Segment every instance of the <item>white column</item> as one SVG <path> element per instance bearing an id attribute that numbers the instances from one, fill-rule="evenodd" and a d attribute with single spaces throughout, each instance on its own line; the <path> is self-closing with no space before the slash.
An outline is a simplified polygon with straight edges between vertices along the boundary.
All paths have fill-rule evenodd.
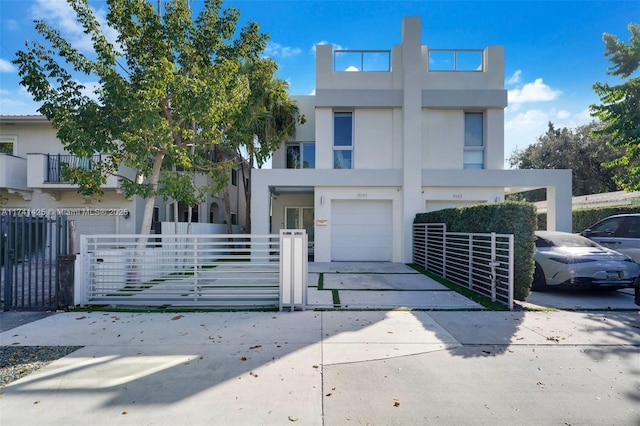
<path id="1" fill-rule="evenodd" d="M 403 185 L 402 189 L 403 243 L 401 262 L 411 262 L 412 250 L 412 225 L 416 213 L 422 210 L 421 194 L 422 180 L 422 136 L 421 132 L 422 104 L 422 89 L 423 73 L 427 71 L 423 66 L 422 60 L 421 37 L 421 17 L 405 17 L 403 22 L 402 35 L 403 106 L 403 136 Z"/>

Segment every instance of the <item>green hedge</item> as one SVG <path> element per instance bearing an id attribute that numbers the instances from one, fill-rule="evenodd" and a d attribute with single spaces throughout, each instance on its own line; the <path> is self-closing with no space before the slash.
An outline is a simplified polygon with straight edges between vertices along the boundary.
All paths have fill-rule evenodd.
<path id="1" fill-rule="evenodd" d="M 572 213 L 572 232 L 578 233 L 588 228 L 600 220 L 610 216 L 619 214 L 640 213 L 640 206 L 636 205 L 631 205 L 629 206 L 625 206 L 575 209 Z M 547 218 L 546 212 L 537 214 L 538 230 L 546 230 Z"/>
<path id="2" fill-rule="evenodd" d="M 414 223 L 445 223 L 449 232 L 485 233 L 494 232 L 502 234 L 513 234 L 515 255 L 514 260 L 514 297 L 518 300 L 525 300 L 529 294 L 534 270 L 533 254 L 535 249 L 534 239 L 533 235 L 536 228 L 536 210 L 532 204 L 524 202 L 506 202 L 494 204 L 484 204 L 470 207 L 446 209 L 432 212 L 417 214 Z"/>

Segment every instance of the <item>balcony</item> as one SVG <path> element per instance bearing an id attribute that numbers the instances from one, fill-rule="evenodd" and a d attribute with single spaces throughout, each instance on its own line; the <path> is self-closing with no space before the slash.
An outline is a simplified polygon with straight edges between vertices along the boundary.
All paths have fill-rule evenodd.
<path id="1" fill-rule="evenodd" d="M 20 193 L 23 197 L 27 195 L 27 160 L 23 158 L 4 153 L 0 153 L 0 189 L 5 189 L 11 193 Z"/>
<path id="2" fill-rule="evenodd" d="M 333 50 L 333 68 L 333 72 L 391 72 L 391 51 L 387 50 Z"/>
<path id="3" fill-rule="evenodd" d="M 428 54 L 428 72 L 441 71 L 464 72 L 483 72 L 485 67 L 484 62 L 484 51 L 481 49 L 429 49 Z"/>
<path id="4" fill-rule="evenodd" d="M 65 179 L 62 172 L 65 163 L 68 167 L 86 169 L 90 169 L 94 163 L 100 161 L 103 157 L 97 155 L 90 158 L 85 158 L 67 154 L 51 154 L 31 153 L 27 155 L 27 167 L 29 172 L 27 178 L 27 186 L 44 192 L 68 190 L 77 190 L 78 186 Z M 119 189 L 118 177 L 113 176 L 109 176 L 102 188 L 106 190 L 111 189 Z"/>

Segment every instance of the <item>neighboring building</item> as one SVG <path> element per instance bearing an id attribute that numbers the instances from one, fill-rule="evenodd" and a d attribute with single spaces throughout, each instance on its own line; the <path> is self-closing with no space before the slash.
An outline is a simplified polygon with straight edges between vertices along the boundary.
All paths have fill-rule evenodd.
<path id="1" fill-rule="evenodd" d="M 542 187 L 547 188 L 550 208 L 549 229 L 571 230 L 571 174 L 569 170 L 504 170 L 504 109 L 507 105 L 507 93 L 504 87 L 504 51 L 502 46 L 492 46 L 479 50 L 460 49 L 456 50 L 431 49 L 421 44 L 421 18 L 406 17 L 402 26 L 402 43 L 389 51 L 334 51 L 330 45 L 316 45 L 316 95 L 293 97 L 308 121 L 298 127 L 295 138 L 273 155 L 272 169 L 252 170 L 252 231 L 259 235 L 290 228 L 303 228 L 308 231 L 316 262 L 337 261 L 379 261 L 410 262 L 412 257 L 412 224 L 416 213 L 483 203 L 504 201 L 504 194 Z"/>
<path id="2" fill-rule="evenodd" d="M 77 186 L 66 181 L 61 174 L 61 163 L 73 164 L 78 167 L 88 166 L 89 162 L 69 154 L 56 136 L 56 131 L 43 115 L 27 116 L 0 116 L 0 212 L 21 211 L 38 214 L 47 213 L 67 213 L 70 218 L 75 220 L 77 234 L 134 234 L 140 232 L 145 201 L 139 197 L 128 198 L 124 196 L 119 179 L 113 176 L 107 178 L 103 196 L 83 196 L 77 192 Z M 233 221 L 237 220 L 237 225 L 244 225 L 245 217 L 244 176 L 237 167 L 230 171 L 229 182 L 230 207 Z M 193 210 L 192 222 L 226 223 L 223 198 L 221 193 L 209 195 L 203 203 Z M 174 220 L 172 199 L 165 202 L 158 196 L 155 207 L 152 232 L 161 232 L 158 222 Z M 178 222 L 187 222 L 187 207 L 178 204 Z M 134 170 L 123 168 L 118 173 L 131 179 L 134 175 Z M 205 176 L 197 175 L 198 184 L 208 183 Z"/>

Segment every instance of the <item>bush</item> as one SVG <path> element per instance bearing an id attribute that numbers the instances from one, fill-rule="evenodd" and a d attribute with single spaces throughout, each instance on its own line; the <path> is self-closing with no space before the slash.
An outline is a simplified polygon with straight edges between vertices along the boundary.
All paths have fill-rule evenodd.
<path id="1" fill-rule="evenodd" d="M 534 231 L 536 227 L 536 213 L 535 208 L 532 204 L 524 202 L 507 202 L 495 204 L 484 204 L 470 207 L 446 209 L 417 215 L 413 223 L 445 223 L 449 232 L 486 233 L 514 234 L 514 299 L 525 300 L 529 294 L 533 276 L 534 267 L 533 254 L 535 249 L 534 238 Z"/>

